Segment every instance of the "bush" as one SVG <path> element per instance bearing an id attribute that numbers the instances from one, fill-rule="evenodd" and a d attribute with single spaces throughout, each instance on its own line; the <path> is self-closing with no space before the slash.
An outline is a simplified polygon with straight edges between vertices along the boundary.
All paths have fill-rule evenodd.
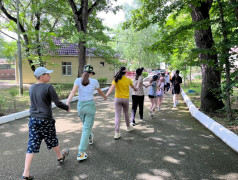
<path id="1" fill-rule="evenodd" d="M 107 78 L 106 77 L 104 78 L 99 78 L 97 79 L 100 85 L 101 86 L 105 86 L 106 82 L 107 82 Z"/>
<path id="2" fill-rule="evenodd" d="M 200 75 L 198 75 L 193 78 L 197 79 L 202 79 L 202 76 Z"/>
<path id="3" fill-rule="evenodd" d="M 145 78 L 148 76 L 148 72 L 142 72 L 142 77 Z"/>
<path id="4" fill-rule="evenodd" d="M 0 95 L 0 116 L 4 115 L 6 107 L 6 98 L 5 100 L 4 96 Z"/>

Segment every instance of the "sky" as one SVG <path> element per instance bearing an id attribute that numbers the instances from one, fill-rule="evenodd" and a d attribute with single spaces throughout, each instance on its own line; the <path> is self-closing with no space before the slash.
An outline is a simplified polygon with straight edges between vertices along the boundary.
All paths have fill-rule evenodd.
<path id="1" fill-rule="evenodd" d="M 111 28 L 112 28 L 117 25 L 124 21 L 125 21 L 125 16 L 123 10 L 121 10 L 116 13 L 118 14 L 114 14 L 111 12 L 107 13 L 107 14 L 104 12 L 99 13 L 98 17 L 103 19 L 103 25 L 105 25 Z M 115 7 L 117 5 L 124 5 L 126 3 L 130 5 L 132 5 L 133 1 L 134 0 L 117 0 L 117 2 L 114 2 Z"/>

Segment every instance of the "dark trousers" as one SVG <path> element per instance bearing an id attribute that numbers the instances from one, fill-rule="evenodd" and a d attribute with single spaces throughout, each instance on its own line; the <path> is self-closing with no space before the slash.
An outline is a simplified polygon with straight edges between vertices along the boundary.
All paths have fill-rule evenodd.
<path id="1" fill-rule="evenodd" d="M 139 106 L 139 111 L 140 119 L 143 119 L 143 112 L 144 100 L 144 96 L 142 96 L 132 95 L 132 105 L 131 118 L 131 122 L 135 123 L 135 117 L 137 109 L 138 104 Z"/>

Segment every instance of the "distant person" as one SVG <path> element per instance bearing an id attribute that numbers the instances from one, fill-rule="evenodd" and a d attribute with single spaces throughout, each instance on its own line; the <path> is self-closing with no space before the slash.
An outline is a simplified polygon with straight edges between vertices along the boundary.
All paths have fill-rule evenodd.
<path id="1" fill-rule="evenodd" d="M 143 67 L 141 68 L 136 69 L 136 73 L 135 78 L 133 82 L 134 87 L 136 87 L 137 91 L 133 90 L 132 91 L 132 104 L 131 119 L 131 123 L 134 127 L 136 125 L 135 122 L 135 117 L 137 109 L 138 105 L 139 106 L 139 110 L 140 120 L 143 120 L 143 116 L 144 100 L 144 93 L 143 86 L 148 87 L 144 85 L 143 82 L 143 80 L 142 73 L 144 69 Z"/>
<path id="2" fill-rule="evenodd" d="M 170 74 L 168 71 L 165 76 L 165 92 L 168 92 L 170 89 Z"/>
<path id="3" fill-rule="evenodd" d="M 35 177 L 31 176 L 29 171 L 35 153 L 39 153 L 41 143 L 44 138 L 44 140 L 48 149 L 54 148 L 53 149 L 57 155 L 57 159 L 59 163 L 63 163 L 65 159 L 69 153 L 68 149 L 63 149 L 65 150 L 60 151 L 60 147 L 59 145 L 55 127 L 55 120 L 53 117 L 51 104 L 53 100 L 56 106 L 69 112 L 69 106 L 65 104 L 60 101 L 58 95 L 57 95 L 53 86 L 49 84 L 47 84 L 50 80 L 51 76 L 50 75 L 54 70 L 49 70 L 43 67 L 39 67 L 35 70 L 34 75 L 38 81 L 31 86 L 29 90 L 31 106 L 30 107 L 29 133 L 29 138 L 27 151 L 25 161 L 25 166 L 22 178 L 22 180 L 31 180 Z"/>
<path id="4" fill-rule="evenodd" d="M 179 104 L 178 99 L 179 101 L 179 95 L 181 92 L 181 87 L 182 79 L 179 75 L 179 70 L 177 70 L 172 78 L 171 83 L 173 98 L 173 107 L 175 107 Z"/>
<path id="5" fill-rule="evenodd" d="M 116 74 L 108 91 L 106 95 L 108 97 L 110 94 L 114 89 L 115 88 L 115 132 L 114 139 L 117 140 L 121 137 L 120 132 L 120 122 L 122 110 L 123 110 L 124 115 L 127 128 L 127 131 L 131 131 L 133 128 L 134 127 L 130 125 L 129 112 L 129 87 L 132 87 L 136 92 L 136 89 L 133 84 L 131 79 L 127 78 L 125 75 L 127 71 L 126 67 L 122 66 Z"/>
<path id="6" fill-rule="evenodd" d="M 67 100 L 66 104 L 69 106 L 72 99 L 76 93 L 77 91 L 78 93 L 78 101 L 77 108 L 78 114 L 80 118 L 83 123 L 83 126 L 81 138 L 78 150 L 77 160 L 80 161 L 84 160 L 88 158 L 88 156 L 85 152 L 88 146 L 88 144 L 93 144 L 93 139 L 94 135 L 92 133 L 92 129 L 94 122 L 96 110 L 94 99 L 94 91 L 97 90 L 100 96 L 101 95 L 106 100 L 107 98 L 105 94 L 100 89 L 98 80 L 92 78 L 92 76 L 96 74 L 95 73 L 92 66 L 90 65 L 85 65 L 84 67 L 84 71 L 81 78 L 76 78 L 73 88 Z"/>
<path id="7" fill-rule="evenodd" d="M 162 102 L 164 97 L 164 93 L 165 79 L 164 77 L 160 77 L 159 79 L 157 92 L 157 96 L 158 100 L 157 101 L 158 107 L 158 111 L 162 110 L 161 109 Z"/>
<path id="8" fill-rule="evenodd" d="M 150 84 L 147 86 L 150 86 L 148 94 L 148 96 L 150 100 L 151 104 L 149 112 L 149 116 L 153 117 L 154 116 L 154 112 L 157 104 L 157 94 L 156 96 L 157 89 L 158 79 L 159 79 L 158 75 L 154 75 L 150 81 Z"/>

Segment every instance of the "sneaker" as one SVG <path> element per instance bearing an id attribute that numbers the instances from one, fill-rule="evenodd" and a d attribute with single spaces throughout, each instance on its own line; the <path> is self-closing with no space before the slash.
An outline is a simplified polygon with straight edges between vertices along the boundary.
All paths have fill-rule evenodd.
<path id="1" fill-rule="evenodd" d="M 153 117 L 152 111 L 149 111 L 149 116 Z"/>
<path id="2" fill-rule="evenodd" d="M 133 130 L 133 126 L 129 125 L 129 128 L 128 126 L 126 131 L 128 132 L 132 130 Z"/>
<path id="3" fill-rule="evenodd" d="M 117 140 L 121 137 L 119 132 L 117 132 L 119 133 L 115 132 L 114 139 Z"/>
<path id="4" fill-rule="evenodd" d="M 174 104 L 173 107 L 176 108 L 176 104 Z"/>
<path id="5" fill-rule="evenodd" d="M 162 108 L 158 107 L 158 111 L 162 110 L 160 109 Z"/>
<path id="6" fill-rule="evenodd" d="M 135 126 L 136 124 L 133 122 L 130 123 L 131 126 Z"/>
<path id="7" fill-rule="evenodd" d="M 93 140 L 94 136 L 92 132 L 89 138 L 89 144 L 92 145 L 93 144 Z"/>
<path id="8" fill-rule="evenodd" d="M 142 121 L 144 121 L 144 119 L 142 118 L 139 119 Z"/>
<path id="9" fill-rule="evenodd" d="M 77 158 L 78 161 L 80 161 L 84 160 L 88 158 L 88 156 L 85 152 L 83 153 L 79 152 Z"/>

